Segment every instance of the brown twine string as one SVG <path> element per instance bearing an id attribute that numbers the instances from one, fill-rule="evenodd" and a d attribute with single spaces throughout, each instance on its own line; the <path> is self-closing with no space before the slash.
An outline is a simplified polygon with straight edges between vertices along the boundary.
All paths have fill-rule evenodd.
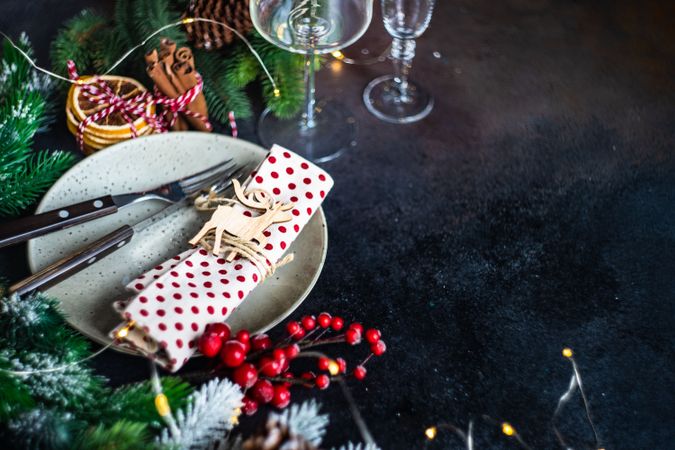
<path id="1" fill-rule="evenodd" d="M 238 237 L 223 232 L 221 236 L 221 249 L 217 256 L 223 256 L 232 252 L 236 252 L 253 263 L 258 270 L 261 276 L 261 282 L 270 276 L 274 274 L 277 269 L 293 261 L 294 257 L 293 253 L 288 254 L 278 262 L 271 261 L 265 254 L 262 248 L 256 243 L 252 241 L 247 241 Z M 196 198 L 193 204 L 198 211 L 214 211 L 218 206 L 228 204 L 232 205 L 237 204 L 244 206 L 238 200 L 220 196 L 210 191 L 208 195 L 202 195 Z M 253 197 L 259 202 L 268 201 L 271 205 L 273 202 L 273 197 L 266 191 L 262 189 L 255 189 L 247 192 L 248 198 Z M 212 229 L 197 243 L 209 252 L 213 252 L 216 231 Z"/>

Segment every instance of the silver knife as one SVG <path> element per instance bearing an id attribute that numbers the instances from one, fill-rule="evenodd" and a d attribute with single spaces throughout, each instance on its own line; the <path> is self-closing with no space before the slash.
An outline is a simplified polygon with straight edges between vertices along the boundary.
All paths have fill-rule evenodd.
<path id="1" fill-rule="evenodd" d="M 125 225 L 119 228 L 76 252 L 57 261 L 25 279 L 10 286 L 9 293 L 15 293 L 21 296 L 38 290 L 44 290 L 64 280 L 128 244 L 134 236 L 152 225 L 165 219 L 187 205 L 191 199 L 186 198 L 168 206 L 133 226 Z M 217 190 L 221 192 L 230 188 L 232 179 L 239 178 L 242 174 L 247 175 L 247 170 L 253 167 L 243 167 L 231 175 L 231 179 L 222 183 Z"/>

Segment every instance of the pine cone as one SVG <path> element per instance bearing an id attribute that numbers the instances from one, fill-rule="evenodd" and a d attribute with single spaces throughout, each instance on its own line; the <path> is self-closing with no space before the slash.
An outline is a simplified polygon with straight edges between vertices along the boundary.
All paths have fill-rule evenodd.
<path id="1" fill-rule="evenodd" d="M 243 442 L 242 450 L 318 450 L 318 448 L 306 440 L 300 435 L 293 435 L 290 431 L 287 425 L 280 422 L 278 418 L 273 415 L 268 420 L 265 429 L 263 433 L 255 435 Z"/>
<path id="2" fill-rule="evenodd" d="M 190 3 L 189 9 L 185 16 L 190 17 L 198 17 L 210 19 L 225 23 L 242 34 L 246 34 L 253 28 L 249 8 L 249 0 L 195 0 Z M 219 24 L 200 22 L 194 22 L 185 25 L 188 38 L 198 48 L 203 48 L 207 50 L 217 49 L 232 42 L 236 37 L 235 33 Z"/>

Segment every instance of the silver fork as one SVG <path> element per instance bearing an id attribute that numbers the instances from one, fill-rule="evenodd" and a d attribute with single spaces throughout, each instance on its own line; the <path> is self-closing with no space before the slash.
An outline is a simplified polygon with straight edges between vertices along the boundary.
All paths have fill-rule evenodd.
<path id="1" fill-rule="evenodd" d="M 48 266 L 27 278 L 12 285 L 9 289 L 9 293 L 15 293 L 21 296 L 37 290 L 44 290 L 64 280 L 126 245 L 134 236 L 150 226 L 165 219 L 187 205 L 188 199 L 185 197 L 133 226 L 125 225 L 68 256 Z M 230 188 L 232 179 L 244 180 L 256 165 L 248 165 L 237 168 L 223 175 L 221 179 L 213 180 L 209 190 L 215 193 L 221 193 Z M 191 193 L 198 193 L 194 189 L 190 189 Z"/>
<path id="2" fill-rule="evenodd" d="M 51 232 L 99 218 L 108 215 L 113 214 L 127 206 L 136 203 L 149 200 L 158 200 L 170 203 L 174 203 L 194 195 L 204 188 L 212 185 L 234 171 L 235 164 L 231 158 L 216 165 L 191 175 L 162 185 L 146 191 L 119 195 L 109 195 L 92 199 L 36 215 L 9 221 L 0 226 L 0 248 L 13 244 L 25 241 Z"/>

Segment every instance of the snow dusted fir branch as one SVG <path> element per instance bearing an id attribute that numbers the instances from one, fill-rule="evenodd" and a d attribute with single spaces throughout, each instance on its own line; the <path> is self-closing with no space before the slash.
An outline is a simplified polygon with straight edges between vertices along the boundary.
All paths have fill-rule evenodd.
<path id="1" fill-rule="evenodd" d="M 233 428 L 238 422 L 238 418 L 242 404 L 243 394 L 238 386 L 226 379 L 214 379 L 206 383 L 189 397 L 187 406 L 175 414 L 176 424 L 179 431 L 179 435 L 172 435 L 168 429 L 163 430 L 157 441 L 158 444 L 172 448 L 185 449 L 202 449 L 213 448 L 219 442 L 226 439 L 225 433 Z"/>
<path id="2" fill-rule="evenodd" d="M 294 404 L 280 414 L 272 413 L 268 416 L 266 426 L 264 431 L 245 440 L 240 436 L 234 437 L 226 441 L 222 442 L 218 450 L 239 450 L 265 448 L 291 449 L 298 448 L 318 449 L 324 438 L 329 421 L 328 415 L 319 413 L 321 405 L 314 400 L 310 400 L 299 404 Z M 350 442 L 342 446 L 337 450 L 380 450 L 376 444 L 354 444 Z"/>
<path id="3" fill-rule="evenodd" d="M 319 414 L 321 405 L 314 400 L 306 401 L 299 405 L 295 404 L 288 409 L 279 414 L 270 414 L 270 420 L 275 420 L 288 428 L 292 435 L 300 435 L 307 441 L 315 446 L 320 445 L 326 432 L 326 428 L 329 422 L 329 416 L 324 414 Z"/>
<path id="4" fill-rule="evenodd" d="M 8 49 L 5 53 L 5 56 L 0 63 L 0 96 L 4 97 L 10 94 L 10 89 L 18 89 L 25 90 L 29 92 L 35 91 L 41 94 L 42 97 L 46 99 L 53 95 L 52 90 L 54 82 L 52 78 L 36 71 L 31 68 L 26 60 L 15 52 Z M 33 50 L 29 39 L 26 33 L 22 32 L 19 37 L 18 44 L 29 56 L 33 56 Z"/>
<path id="5" fill-rule="evenodd" d="M 363 443 L 354 444 L 350 442 L 345 445 L 341 446 L 338 450 L 380 450 L 380 447 L 374 444 L 361 444 Z"/>

